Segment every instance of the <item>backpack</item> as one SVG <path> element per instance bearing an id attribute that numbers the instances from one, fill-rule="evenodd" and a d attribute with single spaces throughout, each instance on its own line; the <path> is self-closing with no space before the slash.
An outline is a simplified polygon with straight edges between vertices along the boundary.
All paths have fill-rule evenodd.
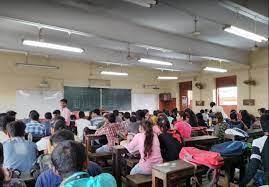
<path id="1" fill-rule="evenodd" d="M 248 138 L 249 137 L 248 133 L 241 129 L 235 127 L 235 128 L 226 129 L 225 132 L 225 134 L 234 135 L 235 136 L 239 136 L 244 138 Z"/>
<path id="2" fill-rule="evenodd" d="M 219 153 L 223 156 L 227 157 L 232 156 L 242 155 L 248 148 L 248 147 L 247 143 L 240 141 L 229 141 L 220 144 L 214 145 L 211 149 L 211 151 Z"/>
<path id="3" fill-rule="evenodd" d="M 189 162 L 196 165 L 203 165 L 209 167 L 209 169 L 207 173 L 207 178 L 210 179 L 209 174 L 210 176 L 210 172 L 213 172 L 213 176 L 211 182 L 210 181 L 210 186 L 211 186 L 217 183 L 220 175 L 220 169 L 224 164 L 224 160 L 219 153 L 208 151 L 198 149 L 194 147 L 183 147 L 179 155 L 180 159 L 185 160 L 183 161 Z M 196 181 L 198 184 L 197 180 Z"/>

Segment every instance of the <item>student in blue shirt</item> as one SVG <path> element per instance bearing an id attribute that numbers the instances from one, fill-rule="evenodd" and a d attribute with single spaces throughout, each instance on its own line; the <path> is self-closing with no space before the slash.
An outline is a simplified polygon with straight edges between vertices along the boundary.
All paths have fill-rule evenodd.
<path id="1" fill-rule="evenodd" d="M 45 136 L 50 136 L 51 134 L 51 128 L 52 114 L 50 112 L 46 112 L 44 116 L 45 118 L 45 122 L 44 120 L 43 124 L 45 128 Z"/>
<path id="2" fill-rule="evenodd" d="M 103 173 L 94 177 L 89 176 L 89 175 L 85 170 L 85 166 L 87 159 L 87 155 L 83 144 L 74 141 L 65 141 L 58 144 L 56 148 L 53 151 L 51 157 L 52 163 L 56 172 L 63 178 L 63 182 L 61 183 L 60 187 L 117 187 L 116 182 L 113 176 L 107 173 Z"/>
<path id="3" fill-rule="evenodd" d="M 33 137 L 44 137 L 45 135 L 45 126 L 43 124 L 39 123 L 39 113 L 37 111 L 34 111 L 30 112 L 30 117 L 31 121 L 30 122 L 26 124 L 26 127 L 25 132 L 27 133 L 31 133 Z"/>
<path id="4" fill-rule="evenodd" d="M 3 166 L 10 169 L 14 170 L 18 170 L 21 172 L 30 172 L 36 161 L 37 153 L 37 149 L 36 145 L 32 142 L 25 140 L 24 136 L 25 134 L 25 124 L 21 121 L 14 121 L 16 122 L 12 122 L 7 125 L 7 129 L 8 135 L 10 139 L 6 141 L 3 143 L 4 157 L 4 162 Z"/>

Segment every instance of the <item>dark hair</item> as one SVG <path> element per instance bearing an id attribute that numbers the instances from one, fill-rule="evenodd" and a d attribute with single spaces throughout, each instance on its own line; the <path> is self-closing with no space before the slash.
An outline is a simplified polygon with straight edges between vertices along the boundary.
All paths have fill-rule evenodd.
<path id="1" fill-rule="evenodd" d="M 197 120 L 200 121 L 204 121 L 202 113 L 197 113 L 196 116 Z"/>
<path id="2" fill-rule="evenodd" d="M 211 108 L 217 104 L 215 102 L 211 102 L 210 105 Z"/>
<path id="3" fill-rule="evenodd" d="M 208 109 L 205 109 L 205 112 L 208 112 Z"/>
<path id="4" fill-rule="evenodd" d="M 71 175 L 76 172 L 83 171 L 84 165 L 86 161 L 87 157 L 86 155 L 85 148 L 82 144 L 71 140 L 67 140 L 60 143 L 59 143 L 53 151 L 51 157 L 52 164 L 59 173 L 61 177 L 65 178 Z"/>
<path id="5" fill-rule="evenodd" d="M 31 110 L 29 113 L 29 119 L 31 115 L 31 113 L 39 113 L 35 110 Z"/>
<path id="6" fill-rule="evenodd" d="M 130 122 L 134 122 L 133 123 L 137 121 L 136 118 L 137 117 L 132 115 L 130 118 Z"/>
<path id="7" fill-rule="evenodd" d="M 108 119 L 109 123 L 115 123 L 116 121 L 116 117 L 113 113 L 109 113 L 111 114 L 108 114 Z"/>
<path id="8" fill-rule="evenodd" d="M 215 114 L 215 118 L 219 121 L 217 122 L 223 122 L 224 118 L 223 120 L 223 116 L 221 112 L 216 112 Z"/>
<path id="9" fill-rule="evenodd" d="M 252 119 L 250 115 L 247 110 L 241 110 L 240 115 L 241 113 L 243 123 L 244 123 L 249 129 L 252 124 Z"/>
<path id="10" fill-rule="evenodd" d="M 67 129 L 67 127 L 65 121 L 61 120 L 57 120 L 56 122 L 55 120 L 54 126 L 54 130 L 55 132 L 59 130 L 66 129 Z"/>
<path id="11" fill-rule="evenodd" d="M 39 119 L 39 113 L 37 111 L 33 111 L 31 112 L 30 113 L 30 117 L 29 115 L 30 119 L 31 119 L 35 121 L 38 121 Z"/>
<path id="12" fill-rule="evenodd" d="M 263 114 L 265 113 L 266 109 L 264 108 L 259 108 L 258 111 Z"/>
<path id="13" fill-rule="evenodd" d="M 158 110 L 154 110 L 153 113 L 154 116 L 157 116 L 159 112 Z"/>
<path id="14" fill-rule="evenodd" d="M 120 115 L 119 114 L 119 111 L 117 110 L 113 110 L 113 114 L 116 116 Z"/>
<path id="15" fill-rule="evenodd" d="M 126 119 L 130 119 L 130 113 L 129 112 L 125 112 L 123 115 L 123 118 Z"/>
<path id="16" fill-rule="evenodd" d="M 202 109 L 201 108 L 200 113 L 205 113 L 205 111 L 206 110 Z"/>
<path id="17" fill-rule="evenodd" d="M 79 114 L 79 118 L 85 118 L 85 114 L 84 111 L 80 111 Z"/>
<path id="18" fill-rule="evenodd" d="M 52 119 L 52 115 L 51 112 L 46 112 L 44 116 L 45 118 L 46 119 L 50 119 L 48 120 Z"/>
<path id="19" fill-rule="evenodd" d="M 70 116 L 70 120 L 76 120 L 76 116 L 73 114 L 71 115 Z"/>
<path id="20" fill-rule="evenodd" d="M 25 131 L 26 125 L 21 121 L 14 121 L 12 122 L 7 125 L 7 130 L 11 137 L 24 137 L 25 133 Z"/>
<path id="21" fill-rule="evenodd" d="M 230 119 L 233 120 L 237 120 L 238 118 L 237 113 L 238 112 L 234 111 L 230 113 Z"/>
<path id="22" fill-rule="evenodd" d="M 149 113 L 149 110 L 147 109 L 143 109 L 143 111 L 145 114 Z"/>
<path id="23" fill-rule="evenodd" d="M 132 115 L 136 116 L 136 112 L 131 112 L 131 116 Z"/>
<path id="24" fill-rule="evenodd" d="M 15 118 L 12 116 L 10 116 L 5 113 L 4 112 L 1 116 L 0 114 L 0 130 L 6 130 L 7 123 L 8 124 L 11 122 L 15 121 Z"/>
<path id="25" fill-rule="evenodd" d="M 62 99 L 59 101 L 67 104 L 68 103 L 67 99 L 63 98 L 65 99 Z"/>
<path id="26" fill-rule="evenodd" d="M 183 120 L 186 120 L 186 116 L 184 111 L 180 111 L 178 112 L 179 116 L 183 118 Z"/>
<path id="27" fill-rule="evenodd" d="M 2 143 L 0 141 L 0 165 L 4 164 L 3 163 L 4 158 L 3 147 Z M 0 179 L 0 181 L 1 181 L 1 180 Z M 0 186 L 1 186 L 1 185 L 0 184 Z"/>
<path id="28" fill-rule="evenodd" d="M 165 110 L 164 108 L 163 112 L 166 116 L 170 116 L 169 110 Z"/>
<path id="29" fill-rule="evenodd" d="M 11 116 L 15 116 L 17 113 L 15 111 L 11 110 L 6 112 L 7 114 L 7 115 Z"/>
<path id="30" fill-rule="evenodd" d="M 100 115 L 100 110 L 99 109 L 95 109 L 91 112 L 96 114 L 99 115 Z"/>
<path id="31" fill-rule="evenodd" d="M 145 130 L 145 134 L 146 138 L 145 136 L 144 147 L 144 158 L 146 158 L 150 156 L 152 152 L 153 140 L 154 135 L 152 127 L 153 126 L 152 122 L 148 120 L 146 121 L 142 120 L 144 121 L 141 121 L 140 126 Z"/>
<path id="32" fill-rule="evenodd" d="M 53 113 L 55 115 L 60 115 L 61 114 L 60 110 L 54 110 Z"/>
<path id="33" fill-rule="evenodd" d="M 189 124 L 193 127 L 194 127 L 198 126 L 198 122 L 195 114 L 190 108 L 186 108 L 184 112 L 186 116 L 185 115 L 185 119 L 187 116 L 189 119 Z M 184 115 L 183 118 L 184 120 Z"/>
<path id="34" fill-rule="evenodd" d="M 166 133 L 170 128 L 170 124 L 167 117 L 164 115 L 159 115 L 157 120 L 157 124 L 159 127 L 163 132 L 164 133 Z"/>
<path id="35" fill-rule="evenodd" d="M 136 113 L 136 117 L 138 121 L 141 121 L 145 119 L 145 114 L 143 110 L 137 110 Z"/>
<path id="36" fill-rule="evenodd" d="M 55 134 L 50 137 L 50 139 L 51 145 L 55 145 L 66 140 L 76 140 L 74 139 L 74 135 L 71 131 L 64 129 L 60 130 L 58 130 Z"/>
<path id="37" fill-rule="evenodd" d="M 264 132 L 269 132 L 269 114 L 265 114 L 261 116 L 260 120 L 262 128 Z"/>

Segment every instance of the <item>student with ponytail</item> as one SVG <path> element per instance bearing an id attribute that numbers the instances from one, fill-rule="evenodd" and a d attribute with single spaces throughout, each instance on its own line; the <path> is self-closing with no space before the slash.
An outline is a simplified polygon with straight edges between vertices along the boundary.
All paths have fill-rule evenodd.
<path id="1" fill-rule="evenodd" d="M 150 175 L 152 171 L 152 166 L 163 162 L 160 149 L 160 144 L 157 136 L 154 132 L 153 134 L 152 126 L 152 122 L 150 121 L 143 121 L 143 119 L 140 123 L 139 129 L 139 133 L 135 135 L 131 142 L 126 146 L 126 147 L 130 153 L 135 153 L 133 152 L 139 151 L 141 158 L 138 164 L 132 169 L 130 173 L 131 175 L 138 174 Z"/>

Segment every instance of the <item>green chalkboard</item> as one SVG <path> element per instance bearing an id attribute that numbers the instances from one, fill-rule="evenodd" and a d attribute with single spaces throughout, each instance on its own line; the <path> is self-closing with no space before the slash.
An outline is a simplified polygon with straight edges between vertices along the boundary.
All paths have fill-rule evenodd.
<path id="1" fill-rule="evenodd" d="M 99 88 L 79 87 L 71 87 L 65 86 L 64 89 L 64 99 L 65 97 L 68 101 L 68 106 L 71 111 L 80 111 L 78 110 L 86 111 L 90 111 L 97 108 L 100 108 L 100 90 Z"/>
<path id="2" fill-rule="evenodd" d="M 111 111 L 116 109 L 122 111 L 131 111 L 131 90 L 129 89 L 102 89 L 102 94 L 101 92 L 102 98 L 102 107 L 106 109 L 107 110 Z"/>

